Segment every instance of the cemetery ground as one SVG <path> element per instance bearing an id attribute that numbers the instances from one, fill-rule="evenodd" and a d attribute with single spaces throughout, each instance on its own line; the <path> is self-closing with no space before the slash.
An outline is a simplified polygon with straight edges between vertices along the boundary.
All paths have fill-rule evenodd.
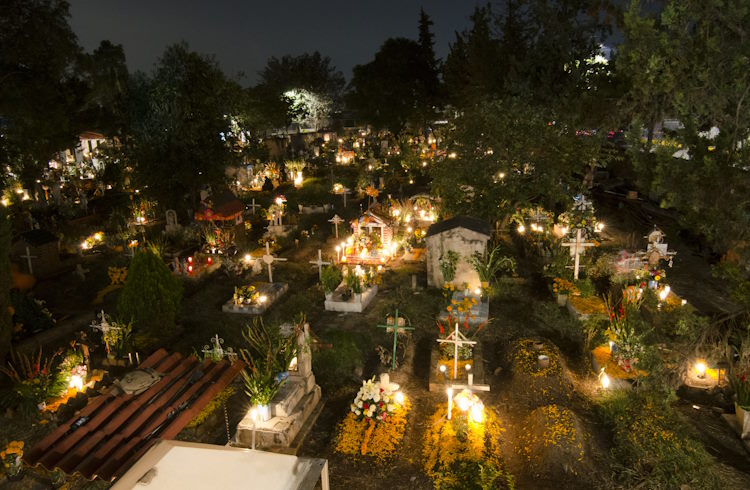
<path id="1" fill-rule="evenodd" d="M 361 314 L 326 313 L 315 267 L 308 263 L 320 249 L 331 250 L 333 241 L 324 241 L 325 232 L 302 241 L 297 249 L 292 243 L 279 254 L 289 261 L 274 267 L 274 280 L 290 284 L 290 290 L 262 316 L 267 324 L 286 322 L 303 312 L 319 341 L 332 347 L 313 351 L 313 371 L 323 390 L 324 408 L 299 450 L 299 455 L 328 458 L 332 488 L 433 488 L 423 466 L 424 440 L 431 416 L 446 403 L 445 393 L 427 391 L 430 363 L 430 351 L 437 335 L 436 316 L 443 306 L 440 290 L 425 288 L 423 266 L 397 263 L 385 273 L 376 300 Z M 584 351 L 581 324 L 569 317 L 568 312 L 555 304 L 532 263 L 519 259 L 516 277 L 504 277 L 490 300 L 491 322 L 477 337 L 483 346 L 486 380 L 492 391 L 480 394 L 485 406 L 496 414 L 503 429 L 500 446 L 503 470 L 512 477 L 517 488 L 600 488 L 620 485 L 613 475 L 629 470 L 618 458 L 618 441 L 626 434 L 611 421 L 612 408 L 623 400 L 606 400 Z M 412 404 L 402 444 L 392 459 L 380 464 L 365 457 L 354 460 L 335 451 L 338 427 L 362 381 L 389 369 L 382 365 L 374 347 L 390 345 L 391 336 L 375 326 L 397 307 L 408 316 L 414 329 L 403 364 L 392 375 Z M 220 308 L 236 287 L 247 283 L 248 277 L 231 277 L 216 271 L 209 276 L 187 284 L 175 335 L 159 342 L 161 347 L 186 354 L 199 351 L 215 333 L 236 349 L 243 346 L 242 331 L 252 317 L 223 313 Z M 680 416 L 680 432 L 697 441 L 713 456 L 711 467 L 724 488 L 750 488 L 750 459 L 738 439 L 711 409 L 712 400 L 700 401 L 696 394 L 682 393 L 675 406 Z M 75 284 L 73 274 L 37 285 L 53 310 L 75 318 L 92 314 L 98 307 L 88 306 L 94 292 L 108 283 L 104 270 L 108 257 L 96 256 L 89 258 L 91 272 L 84 287 Z M 552 386 L 519 383 L 510 358 L 518 339 L 539 339 L 558 348 L 563 372 Z M 572 411 L 576 435 L 559 454 L 537 454 L 523 442 L 528 441 L 528 416 L 535 410 L 548 405 Z M 232 431 L 249 407 L 239 379 L 227 394 L 226 415 L 219 405 L 198 427 L 182 430 L 181 439 L 220 444 L 227 443 L 227 423 Z M 33 422 L 3 417 L 0 438 L 23 439 L 30 447 L 55 425 L 44 417 Z M 707 268 L 703 258 L 682 252 L 678 260 L 690 261 L 691 267 L 674 267 L 707 278 Z M 566 459 L 572 470 L 571 474 L 551 471 L 539 462 L 551 457 Z M 70 488 L 102 488 L 108 484 L 77 478 L 68 483 Z M 618 231 L 612 226 L 612 240 L 627 240 L 629 229 Z M 40 476 L 32 481 L 31 488 L 46 488 L 41 470 L 37 470 Z M 701 289 L 684 294 L 692 302 L 700 303 Z M 103 309 L 113 309 L 115 293 L 106 298 Z M 417 291 L 411 288 L 412 273 L 419 278 Z M 580 443 L 583 457 L 575 457 L 576 445 Z M 650 488 L 652 482 L 644 481 L 641 487 Z M 45 349 L 54 348 L 54 340 Z"/>

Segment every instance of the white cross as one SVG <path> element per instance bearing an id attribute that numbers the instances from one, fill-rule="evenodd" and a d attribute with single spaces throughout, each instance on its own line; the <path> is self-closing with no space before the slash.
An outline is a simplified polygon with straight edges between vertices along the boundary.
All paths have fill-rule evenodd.
<path id="1" fill-rule="evenodd" d="M 345 220 L 340 217 L 336 214 L 335 214 L 333 218 L 327 220 L 335 225 L 335 236 L 337 240 L 339 237 L 339 232 L 338 225 L 344 222 Z"/>
<path id="2" fill-rule="evenodd" d="M 268 269 L 269 283 L 273 283 L 272 274 L 272 264 L 276 261 L 287 261 L 287 258 L 278 258 L 271 255 L 270 250 L 269 242 L 266 242 L 266 254 L 261 257 L 262 261 L 267 265 Z"/>
<path id="3" fill-rule="evenodd" d="M 32 259 L 39 258 L 36 256 L 31 256 L 30 254 L 30 250 L 28 246 L 25 247 L 26 255 L 22 255 L 19 257 L 27 259 L 28 268 L 30 276 L 31 275 L 33 275 L 33 268 Z"/>
<path id="4" fill-rule="evenodd" d="M 319 273 L 319 280 L 322 280 L 322 266 L 325 265 L 330 265 L 331 263 L 322 260 L 322 253 L 320 249 L 318 249 L 318 257 L 317 261 L 313 260 L 308 262 L 314 265 L 317 265 Z"/>
<path id="5" fill-rule="evenodd" d="M 255 216 L 255 209 L 261 207 L 261 206 L 255 203 L 255 198 L 252 199 L 252 203 L 249 207 L 251 208 L 253 216 L 254 214 Z"/>
<path id="6" fill-rule="evenodd" d="M 454 343 L 454 356 L 453 379 L 457 379 L 458 365 L 458 351 L 459 345 L 474 345 L 478 342 L 468 340 L 459 330 L 459 326 L 458 322 L 456 322 L 454 331 L 449 334 L 445 339 L 436 339 L 440 343 Z"/>
<path id="7" fill-rule="evenodd" d="M 594 243 L 585 242 L 583 235 L 583 230 L 579 228 L 576 232 L 576 236 L 574 241 L 565 242 L 560 245 L 566 247 L 570 247 L 570 256 L 574 258 L 574 280 L 578 280 L 579 276 L 580 256 L 585 252 L 585 248 L 595 246 Z"/>

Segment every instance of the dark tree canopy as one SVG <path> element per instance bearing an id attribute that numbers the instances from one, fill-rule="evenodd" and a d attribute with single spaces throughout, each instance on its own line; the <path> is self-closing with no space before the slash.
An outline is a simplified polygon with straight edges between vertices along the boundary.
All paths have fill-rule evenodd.
<path id="1" fill-rule="evenodd" d="M 75 119 L 81 86 L 75 78 L 75 67 L 80 51 L 76 37 L 68 25 L 69 7 L 67 2 L 56 0 L 12 0 L 4 2 L 0 19 L 0 132 L 0 161 L 9 166 L 27 184 L 33 182 L 55 152 L 72 146 L 79 131 Z"/>
<path id="2" fill-rule="evenodd" d="M 131 137 L 127 143 L 135 165 L 137 185 L 144 187 L 144 193 L 155 197 L 164 205 L 195 209 L 197 194 L 201 187 L 208 184 L 217 185 L 223 182 L 225 166 L 231 162 L 233 157 L 230 144 L 225 141 L 230 129 L 228 114 L 234 92 L 213 58 L 190 51 L 186 44 L 168 46 L 151 76 L 140 74 L 133 77 L 129 107 Z"/>

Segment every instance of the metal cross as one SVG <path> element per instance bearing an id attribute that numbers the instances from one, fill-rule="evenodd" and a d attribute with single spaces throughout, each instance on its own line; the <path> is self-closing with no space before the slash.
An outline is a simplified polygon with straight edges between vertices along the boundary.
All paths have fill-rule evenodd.
<path id="1" fill-rule="evenodd" d="M 445 339 L 436 339 L 440 343 L 454 343 L 454 356 L 453 379 L 457 379 L 458 365 L 458 351 L 459 345 L 474 345 L 478 342 L 468 340 L 459 330 L 459 326 L 458 322 L 456 322 L 454 331 L 449 334 Z"/>
<path id="2" fill-rule="evenodd" d="M 313 260 L 308 262 L 314 265 L 317 265 L 319 274 L 319 280 L 322 280 L 322 266 L 325 265 L 331 265 L 331 262 L 327 262 L 322 260 L 322 253 L 320 249 L 318 249 L 318 257 L 317 261 Z"/>
<path id="3" fill-rule="evenodd" d="M 564 247 L 570 247 L 570 253 L 571 257 L 574 257 L 574 281 L 579 279 L 580 256 L 585 252 L 585 248 L 595 246 L 594 243 L 585 242 L 583 235 L 583 230 L 579 228 L 576 232 L 576 236 L 574 241 L 565 242 L 560 245 Z"/>
<path id="4" fill-rule="evenodd" d="M 400 329 L 404 331 L 410 330 L 414 330 L 414 328 L 405 324 L 408 318 L 404 317 L 404 325 L 399 325 L 399 312 L 397 308 L 395 311 L 395 316 L 390 318 L 394 318 L 394 322 L 391 326 L 388 321 L 389 319 L 387 316 L 386 320 L 386 324 L 382 325 L 377 325 L 378 328 L 382 328 L 386 329 L 393 328 L 393 346 L 392 365 L 392 369 L 395 370 L 396 368 L 396 359 L 397 339 L 397 335 Z"/>
<path id="5" fill-rule="evenodd" d="M 287 258 L 278 258 L 271 255 L 270 250 L 269 242 L 267 240 L 266 245 L 266 254 L 261 257 L 262 261 L 267 265 L 268 269 L 269 283 L 273 283 L 272 274 L 272 264 L 276 261 L 287 261 Z"/>

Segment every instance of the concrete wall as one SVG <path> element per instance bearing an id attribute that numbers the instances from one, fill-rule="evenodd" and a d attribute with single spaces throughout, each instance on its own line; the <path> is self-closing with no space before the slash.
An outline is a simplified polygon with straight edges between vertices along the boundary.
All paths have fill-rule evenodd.
<path id="1" fill-rule="evenodd" d="M 426 263 L 428 286 L 441 287 L 444 281 L 440 267 L 439 260 L 443 253 L 452 250 L 458 253 L 460 257 L 457 264 L 455 277 L 453 282 L 458 288 L 466 281 L 472 289 L 480 286 L 480 281 L 478 275 L 471 265 L 466 260 L 475 252 L 484 253 L 489 236 L 461 227 L 457 227 L 426 238 Z"/>

